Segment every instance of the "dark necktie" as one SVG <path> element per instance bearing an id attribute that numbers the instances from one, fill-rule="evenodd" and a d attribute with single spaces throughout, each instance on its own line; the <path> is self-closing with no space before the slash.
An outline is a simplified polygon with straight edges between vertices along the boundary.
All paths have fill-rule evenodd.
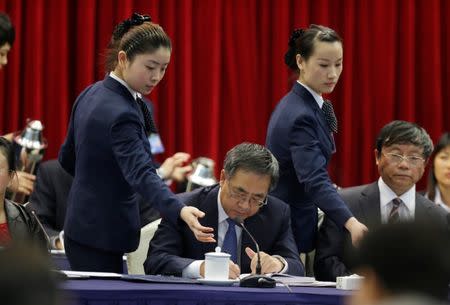
<path id="1" fill-rule="evenodd" d="M 235 223 L 232 219 L 228 218 L 227 220 L 228 224 L 228 229 L 224 238 L 224 239 L 222 247 L 222 251 L 231 255 L 230 259 L 235 263 L 237 263 L 237 239 L 235 227 Z"/>
<path id="2" fill-rule="evenodd" d="M 332 132 L 337 133 L 338 129 L 338 124 L 331 102 L 325 100 L 322 107 L 322 110 L 324 114 L 329 127 Z"/>
<path id="3" fill-rule="evenodd" d="M 144 118 L 145 128 L 147 135 L 150 135 L 150 133 L 157 133 L 157 130 L 151 113 L 144 101 L 140 98 L 138 97 L 136 100 L 139 105 Z"/>
<path id="4" fill-rule="evenodd" d="M 388 218 L 388 222 L 389 224 L 394 223 L 396 223 L 400 221 L 399 209 L 402 202 L 401 199 L 397 198 L 396 198 L 392 200 L 393 205 L 390 213 Z"/>

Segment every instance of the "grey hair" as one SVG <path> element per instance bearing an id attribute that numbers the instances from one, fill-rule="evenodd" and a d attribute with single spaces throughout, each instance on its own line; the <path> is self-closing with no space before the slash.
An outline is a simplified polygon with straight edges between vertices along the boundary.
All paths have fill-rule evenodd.
<path id="1" fill-rule="evenodd" d="M 270 190 L 274 190 L 279 178 L 279 167 L 278 162 L 271 152 L 264 146 L 257 144 L 244 142 L 234 147 L 228 151 L 225 158 L 223 167 L 227 178 L 232 178 L 238 169 L 262 175 L 269 175 L 271 179 Z"/>

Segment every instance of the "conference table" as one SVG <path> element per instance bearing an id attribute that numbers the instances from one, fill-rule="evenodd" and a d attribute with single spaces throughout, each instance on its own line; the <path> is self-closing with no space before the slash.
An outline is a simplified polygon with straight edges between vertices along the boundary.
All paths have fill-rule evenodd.
<path id="1" fill-rule="evenodd" d="M 221 305 L 268 304 L 272 305 L 293 304 L 306 304 L 313 305 L 317 304 L 332 305 L 344 304 L 345 297 L 353 292 L 327 287 L 290 287 L 291 291 L 281 285 L 274 288 L 249 288 L 239 287 L 237 283 L 227 287 L 217 286 L 209 286 L 201 284 L 169 283 L 152 283 L 134 282 L 117 279 L 91 279 L 68 279 L 61 284 L 65 303 L 71 305 L 196 305 Z"/>
<path id="2" fill-rule="evenodd" d="M 54 268 L 58 270 L 71 270 L 70 264 L 68 260 L 64 250 L 51 250 L 50 255 Z M 126 274 L 127 270 L 127 260 L 126 256 L 123 256 L 123 269 Z"/>

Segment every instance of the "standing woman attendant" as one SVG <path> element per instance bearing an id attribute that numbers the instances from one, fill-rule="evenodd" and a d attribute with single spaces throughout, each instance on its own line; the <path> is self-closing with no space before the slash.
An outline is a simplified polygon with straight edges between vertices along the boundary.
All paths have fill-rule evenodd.
<path id="1" fill-rule="evenodd" d="M 321 94 L 332 93 L 342 71 L 343 51 L 341 39 L 334 30 L 320 25 L 311 25 L 307 30 L 298 29 L 293 32 L 289 41 L 289 48 L 285 56 L 285 63 L 293 70 L 299 73 L 299 77 L 288 94 L 279 103 L 271 116 L 267 132 L 266 145 L 276 157 L 280 165 L 280 179 L 277 187 L 272 194 L 290 205 L 293 230 L 299 250 L 303 253 L 307 253 L 315 248 L 318 218 L 317 206 L 340 227 L 344 227 L 350 232 L 354 243 L 361 238 L 367 227 L 356 220 L 334 188 L 327 171 L 327 166 L 331 156 L 335 151 L 333 133 L 337 132 L 337 121 L 330 102 L 323 99 Z"/>
<path id="2" fill-rule="evenodd" d="M 450 133 L 446 132 L 441 136 L 434 150 L 431 166 L 429 173 L 426 197 L 442 207 L 448 212 L 450 212 Z"/>
<path id="3" fill-rule="evenodd" d="M 174 195 L 157 175 L 153 166 L 148 135 L 155 131 L 153 120 L 141 97 L 150 93 L 163 77 L 170 60 L 171 50 L 171 40 L 159 25 L 152 23 L 150 17 L 136 14 L 119 24 L 114 31 L 108 48 L 106 67 L 109 73 L 105 79 L 90 86 L 81 93 L 74 104 L 67 136 L 59 154 L 59 160 L 64 169 L 75 177 L 69 194 L 66 219 L 64 228 L 66 253 L 72 268 L 76 270 L 114 272 L 123 272 L 122 255 L 137 248 L 140 235 L 139 207 L 136 193 L 140 194 L 145 202 L 149 202 L 176 226 L 179 217 L 188 224 L 198 240 L 206 242 L 214 242 L 213 229 L 200 225 L 197 217 L 203 217 L 204 213 L 195 208 L 184 206 Z"/>

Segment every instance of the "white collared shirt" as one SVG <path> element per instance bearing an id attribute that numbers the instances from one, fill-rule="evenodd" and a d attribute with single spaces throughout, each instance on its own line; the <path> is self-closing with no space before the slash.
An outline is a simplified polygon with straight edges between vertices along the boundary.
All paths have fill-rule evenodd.
<path id="1" fill-rule="evenodd" d="M 142 95 L 138 92 L 134 90 L 130 87 L 129 86 L 126 82 L 115 74 L 114 73 L 112 70 L 109 74 L 110 78 L 111 77 L 127 88 L 131 94 L 133 96 L 135 100 L 138 98 L 142 98 Z"/>
<path id="2" fill-rule="evenodd" d="M 414 184 L 407 192 L 398 197 L 383 180 L 381 176 L 378 181 L 378 184 L 380 192 L 380 201 L 381 217 L 382 223 L 387 223 L 391 211 L 393 206 L 392 199 L 398 198 L 402 200 L 403 204 L 399 208 L 399 212 L 400 220 L 413 220 L 415 217 L 415 205 L 416 189 Z"/>
<path id="3" fill-rule="evenodd" d="M 441 194 L 438 186 L 436 186 L 435 189 L 435 195 L 434 202 L 438 205 L 442 207 L 446 212 L 450 212 L 450 208 L 447 204 L 443 202 Z"/>
<path id="4" fill-rule="evenodd" d="M 313 97 L 319 106 L 321 110 L 322 108 L 324 101 L 323 97 L 312 89 L 306 85 L 301 82 L 297 80 L 297 82 L 301 85 L 312 94 Z"/>

